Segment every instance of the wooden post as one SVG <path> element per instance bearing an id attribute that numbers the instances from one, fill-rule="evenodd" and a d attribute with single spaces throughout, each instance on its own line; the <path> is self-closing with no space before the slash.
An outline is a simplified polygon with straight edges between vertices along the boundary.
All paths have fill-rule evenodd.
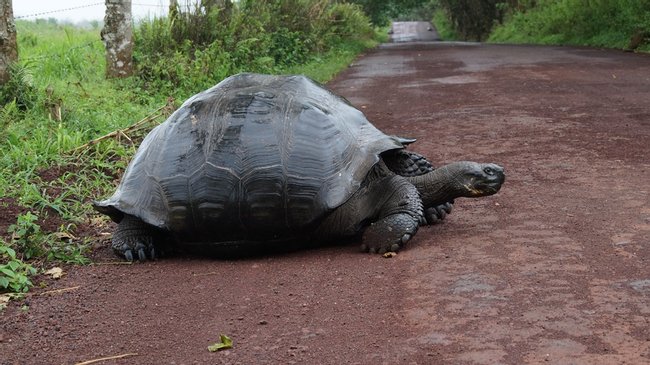
<path id="1" fill-rule="evenodd" d="M 127 77 L 133 74 L 133 64 L 132 55 L 133 51 L 132 34 L 131 5 L 131 0 L 105 0 L 106 10 L 104 21 L 104 27 L 101 32 L 102 38 L 104 42 L 106 50 L 106 76 L 109 78 L 118 78 Z"/>
<path id="2" fill-rule="evenodd" d="M 0 0 L 0 85 L 6 83 L 10 78 L 9 69 L 10 65 L 18 59 L 16 36 L 16 30 L 13 15 L 12 0 Z"/>

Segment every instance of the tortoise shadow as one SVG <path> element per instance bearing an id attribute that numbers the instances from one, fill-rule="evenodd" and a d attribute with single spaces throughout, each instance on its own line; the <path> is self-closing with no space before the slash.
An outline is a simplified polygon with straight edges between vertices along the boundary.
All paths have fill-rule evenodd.
<path id="1" fill-rule="evenodd" d="M 172 243 L 168 245 L 162 258 L 165 259 L 174 258 L 205 259 L 229 261 L 244 260 L 251 260 L 263 258 L 288 256 L 296 253 L 303 252 L 317 251 L 321 249 L 336 247 L 352 247 L 359 240 L 351 239 L 326 242 L 314 242 L 302 240 L 288 241 L 242 242 L 220 242 L 219 244 L 193 243 L 185 243 L 178 245 Z"/>

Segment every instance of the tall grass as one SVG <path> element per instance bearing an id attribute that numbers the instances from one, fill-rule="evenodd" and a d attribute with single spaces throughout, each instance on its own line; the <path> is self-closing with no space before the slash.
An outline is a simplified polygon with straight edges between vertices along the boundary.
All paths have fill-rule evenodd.
<path id="1" fill-rule="evenodd" d="M 503 24 L 496 26 L 489 38 L 491 42 L 536 43 L 545 44 L 563 44 L 597 46 L 616 48 L 626 48 L 634 34 L 645 33 L 650 38 L 650 0 L 540 0 L 515 10 Z M 650 51 L 650 46 L 647 44 L 641 48 Z"/>
<path id="2" fill-rule="evenodd" d="M 136 47 L 135 58 L 142 89 L 154 92 L 163 92 L 176 96 L 185 96 L 210 86 L 227 75 L 239 72 L 281 73 L 297 65 L 305 64 L 331 50 L 339 48 L 344 43 L 362 43 L 373 37 L 373 30 L 368 19 L 358 6 L 329 0 L 287 0 L 270 2 L 264 1 L 245 0 L 230 8 L 217 7 L 207 8 L 197 5 L 174 9 L 172 17 L 155 19 L 141 24 L 136 34 Z"/>

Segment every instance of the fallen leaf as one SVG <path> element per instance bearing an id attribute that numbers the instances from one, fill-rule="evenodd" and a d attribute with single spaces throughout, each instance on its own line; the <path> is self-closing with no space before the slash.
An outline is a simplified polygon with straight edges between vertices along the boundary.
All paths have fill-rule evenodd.
<path id="1" fill-rule="evenodd" d="M 64 273 L 62 269 L 59 267 L 55 267 L 46 271 L 45 274 L 50 276 L 55 279 L 58 279 L 62 277 Z"/>
<path id="2" fill-rule="evenodd" d="M 232 348 L 233 344 L 232 339 L 227 336 L 228 335 L 222 334 L 220 336 L 220 342 L 207 347 L 210 352 L 214 352 Z"/>
<path id="3" fill-rule="evenodd" d="M 7 305 L 11 297 L 9 294 L 3 294 L 1 295 L 0 296 L 0 311 L 4 309 Z"/>
<path id="4" fill-rule="evenodd" d="M 397 254 L 398 253 L 390 251 L 392 252 L 387 252 L 383 254 L 383 257 L 386 258 L 391 258 L 397 255 Z"/>

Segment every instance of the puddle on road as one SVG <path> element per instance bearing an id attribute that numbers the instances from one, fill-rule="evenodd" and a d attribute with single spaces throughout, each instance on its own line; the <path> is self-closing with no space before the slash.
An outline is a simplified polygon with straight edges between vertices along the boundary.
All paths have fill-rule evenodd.
<path id="1" fill-rule="evenodd" d="M 467 84 L 474 83 L 478 83 L 484 81 L 476 75 L 456 75 L 454 76 L 450 76 L 439 78 L 427 79 L 414 82 L 405 83 L 399 86 L 401 88 L 419 88 L 425 86 L 429 86 L 438 84 L 455 85 Z"/>
<path id="2" fill-rule="evenodd" d="M 362 59 L 353 65 L 353 71 L 352 78 L 370 78 L 400 76 L 415 73 L 416 71 L 412 64 L 413 58 L 411 57 L 399 55 L 375 55 Z"/>

